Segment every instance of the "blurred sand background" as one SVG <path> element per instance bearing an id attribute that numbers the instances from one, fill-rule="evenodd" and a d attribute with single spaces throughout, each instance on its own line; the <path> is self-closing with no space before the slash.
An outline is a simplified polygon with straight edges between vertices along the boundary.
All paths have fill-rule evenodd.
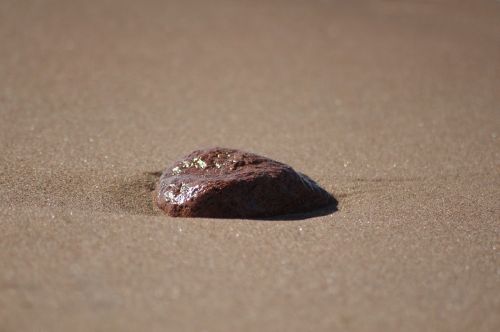
<path id="1" fill-rule="evenodd" d="M 500 327 L 500 90 L 500 3 L 496 1 L 107 1 L 0 1 L 0 331 L 498 331 Z M 244 149 L 285 162 L 316 180 L 339 199 L 339 212 L 325 216 L 295 221 L 175 219 L 161 215 L 150 205 L 149 189 L 157 178 L 152 174 L 192 150 L 216 145 Z"/>

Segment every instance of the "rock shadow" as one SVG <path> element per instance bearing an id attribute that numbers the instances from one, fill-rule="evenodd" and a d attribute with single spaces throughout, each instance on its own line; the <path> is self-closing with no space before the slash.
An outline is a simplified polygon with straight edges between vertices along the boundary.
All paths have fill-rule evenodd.
<path id="1" fill-rule="evenodd" d="M 288 214 L 282 215 L 266 218 L 262 218 L 250 219 L 250 220 L 273 221 L 294 221 L 303 220 L 329 215 L 334 213 L 338 211 L 338 201 L 332 195 L 332 202 L 328 205 L 324 207 L 307 212 Z"/>

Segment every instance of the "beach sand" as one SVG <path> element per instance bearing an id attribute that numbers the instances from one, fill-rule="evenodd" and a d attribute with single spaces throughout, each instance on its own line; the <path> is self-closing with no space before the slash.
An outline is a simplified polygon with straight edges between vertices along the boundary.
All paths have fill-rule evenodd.
<path id="1" fill-rule="evenodd" d="M 498 331 L 500 327 L 500 92 L 500 3 L 496 1 L 137 1 L 2 1 L 0 8 L 0 331 Z M 160 170 L 191 150 L 214 146 L 238 148 L 279 160 L 310 176 L 339 199 L 338 212 L 300 220 L 264 221 L 169 218 L 152 206 L 150 192 Z"/>

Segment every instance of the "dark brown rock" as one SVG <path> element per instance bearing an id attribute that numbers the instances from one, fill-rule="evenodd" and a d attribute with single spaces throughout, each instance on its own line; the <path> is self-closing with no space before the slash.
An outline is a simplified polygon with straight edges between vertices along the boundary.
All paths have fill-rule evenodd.
<path id="1" fill-rule="evenodd" d="M 155 194 L 157 206 L 171 216 L 189 217 L 236 218 L 264 218 L 295 213 L 307 212 L 335 203 L 333 197 L 305 175 L 295 172 L 291 167 L 279 162 L 258 155 L 237 150 L 221 148 L 213 148 L 193 152 L 164 171 L 159 181 Z"/>

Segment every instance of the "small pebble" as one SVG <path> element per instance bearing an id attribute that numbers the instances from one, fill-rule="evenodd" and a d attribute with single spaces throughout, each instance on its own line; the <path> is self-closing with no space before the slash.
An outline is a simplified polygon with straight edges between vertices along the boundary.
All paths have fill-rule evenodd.
<path id="1" fill-rule="evenodd" d="M 233 149 L 214 148 L 192 152 L 166 169 L 161 176 L 155 192 L 156 205 L 167 214 L 176 217 L 242 218 L 264 218 L 282 215 L 307 212 L 333 204 L 334 198 L 307 176 L 297 172 L 287 165 L 255 154 Z"/>

